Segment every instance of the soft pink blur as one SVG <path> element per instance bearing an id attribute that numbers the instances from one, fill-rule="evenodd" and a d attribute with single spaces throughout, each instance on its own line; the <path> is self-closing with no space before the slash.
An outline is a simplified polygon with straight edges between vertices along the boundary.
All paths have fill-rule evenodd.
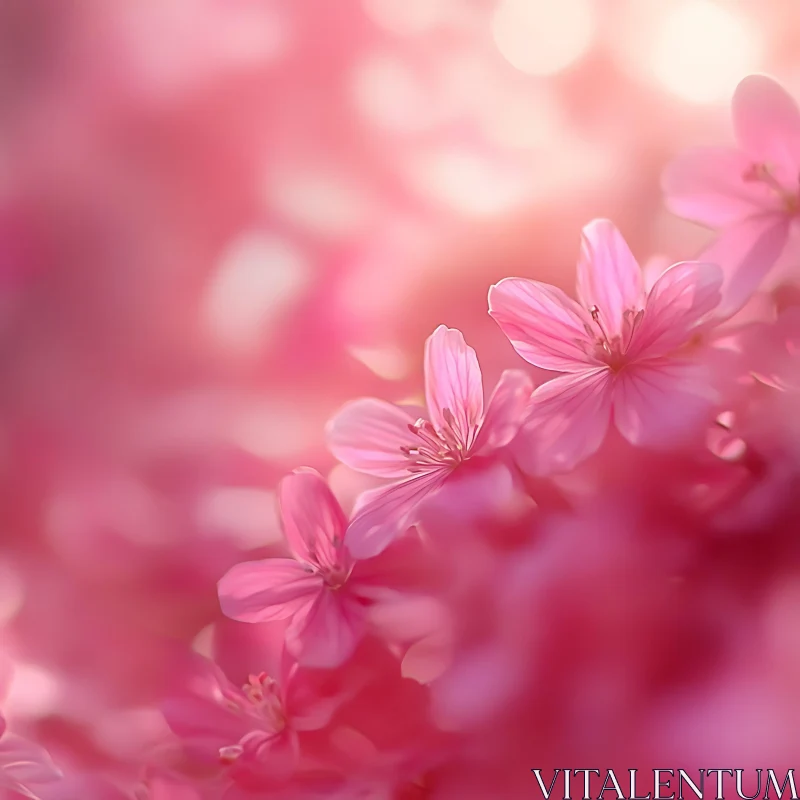
<path id="1" fill-rule="evenodd" d="M 422 405 L 424 341 L 439 324 L 457 328 L 477 352 L 487 393 L 506 369 L 524 367 L 537 383 L 543 374 L 523 363 L 487 312 L 487 289 L 506 276 L 533 278 L 573 291 L 581 228 L 594 217 L 612 218 L 640 263 L 692 259 L 712 240 L 711 232 L 667 213 L 660 183 L 665 164 L 689 146 L 732 143 L 729 102 L 737 82 L 750 73 L 768 72 L 800 99 L 800 4 L 790 0 L 164 0 L 1 0 L 0 22 L 0 643 L 10 675 L 0 710 L 11 731 L 46 748 L 67 777 L 52 800 L 120 800 L 147 786 L 149 800 L 208 800 L 192 779 L 208 775 L 184 762 L 161 706 L 190 684 L 189 651 L 214 659 L 236 690 L 263 671 L 280 674 L 276 645 L 286 632 L 231 622 L 220 611 L 216 582 L 237 563 L 286 554 L 275 503 L 278 480 L 299 465 L 319 469 L 348 513 L 360 492 L 379 484 L 337 465 L 325 446 L 324 425 L 347 400 L 367 395 L 398 403 Z M 789 536 L 800 428 L 778 436 L 763 415 L 790 419 L 791 399 L 770 396 L 755 412 L 749 383 L 712 450 L 719 455 L 743 440 L 759 443 L 758 485 L 751 486 L 754 467 L 650 457 L 634 468 L 615 439 L 605 472 L 592 463 L 565 480 L 539 483 L 501 465 L 466 470 L 449 489 L 470 500 L 449 505 L 446 491 L 426 512 L 437 558 L 411 571 L 428 592 L 386 606 L 356 653 L 356 676 L 335 674 L 337 737 L 323 755 L 358 772 L 362 797 L 533 797 L 532 766 L 692 766 L 741 757 L 737 766 L 781 767 L 797 753 L 796 711 L 800 706 L 800 567 Z M 746 350 L 760 384 L 797 385 L 796 373 L 756 335 Z M 333 778 L 302 775 L 309 796 L 356 797 Z M 588 485 L 605 497 L 576 520 L 558 516 Z M 733 535 L 751 519 L 777 533 L 767 546 Z M 771 335 L 796 352 L 791 312 Z M 648 500 L 620 518 L 624 485 Z M 694 515 L 721 499 L 729 510 L 699 523 Z M 397 795 L 374 789 L 387 773 L 396 774 Z M 421 688 L 450 668 L 429 699 Z M 554 514 L 539 529 L 538 509 Z M 539 683 L 520 689 L 531 670 Z"/>

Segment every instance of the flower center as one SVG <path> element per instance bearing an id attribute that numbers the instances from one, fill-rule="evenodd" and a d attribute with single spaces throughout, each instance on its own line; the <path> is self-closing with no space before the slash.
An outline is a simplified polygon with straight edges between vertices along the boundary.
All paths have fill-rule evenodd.
<path id="1" fill-rule="evenodd" d="M 590 354 L 607 365 L 614 372 L 620 371 L 627 361 L 626 355 L 636 329 L 639 325 L 643 316 L 643 310 L 627 309 L 623 314 L 622 335 L 610 335 L 603 324 L 600 309 L 596 304 L 589 309 L 594 325 L 586 325 L 586 332 L 593 341 L 591 347 Z"/>
<path id="2" fill-rule="evenodd" d="M 755 163 L 743 174 L 742 179 L 746 182 L 760 182 L 769 187 L 778 197 L 781 202 L 786 213 L 792 215 L 800 213 L 800 174 L 798 178 L 798 185 L 794 190 L 788 189 L 777 179 L 769 165 L 764 163 Z"/>
<path id="3" fill-rule="evenodd" d="M 334 536 L 331 548 L 326 547 L 319 549 L 312 543 L 309 547 L 308 557 L 312 563 L 305 563 L 304 567 L 308 573 L 321 577 L 328 589 L 338 590 L 346 583 L 352 571 L 352 562 L 342 550 L 342 542 L 340 537 Z"/>
<path id="4" fill-rule="evenodd" d="M 219 760 L 222 765 L 230 766 L 242 757 L 252 756 L 264 742 L 270 741 L 283 732 L 287 725 L 287 721 L 277 681 L 262 672 L 258 675 L 250 675 L 248 681 L 242 688 L 243 699 L 241 695 L 228 701 L 231 710 L 257 720 L 260 724 L 258 728 L 245 735 L 238 743 L 219 748 Z"/>
<path id="5" fill-rule="evenodd" d="M 464 442 L 458 432 L 454 416 L 449 408 L 445 408 L 442 412 L 445 424 L 437 429 L 431 421 L 420 418 L 414 423 L 408 425 L 408 429 L 418 437 L 419 443 L 415 446 L 401 446 L 401 451 L 409 460 L 408 472 L 415 473 L 423 472 L 435 467 L 445 466 L 454 467 L 466 460 L 469 456 L 469 450 L 477 432 L 477 426 L 469 432 L 468 441 Z"/>
<path id="6" fill-rule="evenodd" d="M 247 684 L 243 685 L 243 692 L 250 702 L 252 710 L 262 719 L 263 719 L 274 732 L 280 732 L 286 725 L 286 720 L 277 682 L 263 672 L 256 676 L 251 675 Z"/>
<path id="7" fill-rule="evenodd" d="M 319 571 L 327 588 L 334 591 L 342 588 L 348 580 L 351 569 L 349 569 L 337 564 L 337 565 L 323 569 Z"/>

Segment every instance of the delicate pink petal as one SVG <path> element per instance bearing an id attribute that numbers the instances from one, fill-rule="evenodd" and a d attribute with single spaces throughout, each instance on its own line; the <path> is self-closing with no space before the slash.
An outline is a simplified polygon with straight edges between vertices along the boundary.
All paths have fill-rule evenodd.
<path id="1" fill-rule="evenodd" d="M 594 453 L 604 440 L 611 417 L 612 375 L 605 367 L 578 374 L 560 376 L 538 387 L 533 395 L 528 418 L 514 444 L 514 449 L 521 467 L 530 474 L 541 475 L 567 471 Z"/>
<path id="2" fill-rule="evenodd" d="M 701 147 L 691 149 L 677 156 L 667 167 L 662 176 L 662 186 L 667 207 L 675 215 L 715 228 L 724 227 L 766 210 L 779 208 L 780 201 L 776 193 L 762 181 L 745 180 L 744 176 L 753 168 L 753 158 L 737 149 L 716 147 Z"/>
<path id="3" fill-rule="evenodd" d="M 347 596 L 328 590 L 321 592 L 312 604 L 303 612 L 296 617 L 287 631 L 287 647 L 301 665 L 316 668 L 332 668 L 340 665 L 348 659 L 363 635 L 365 629 L 363 608 Z"/>
<path id="4" fill-rule="evenodd" d="M 440 325 L 426 341 L 424 366 L 426 398 L 431 421 L 438 427 L 452 427 L 459 440 L 467 449 L 471 446 L 474 433 L 483 416 L 484 403 L 482 377 L 475 350 L 467 345 L 460 331 Z M 452 413 L 452 422 L 448 418 Z"/>
<path id="5" fill-rule="evenodd" d="M 220 605 L 224 614 L 230 618 L 245 622 L 262 622 L 288 618 L 310 603 L 323 586 L 322 579 L 311 573 L 300 563 L 291 559 L 274 558 L 257 561 L 245 562 L 233 566 L 218 583 Z"/>
<path id="6" fill-rule="evenodd" d="M 722 269 L 725 277 L 722 292 L 723 297 L 715 316 L 724 319 L 730 317 L 745 305 L 754 292 L 758 290 L 764 279 L 781 256 L 789 236 L 790 220 L 783 215 L 773 214 L 753 217 L 722 232 L 712 245 L 699 256 L 705 262 L 718 264 Z"/>
<path id="7" fill-rule="evenodd" d="M 297 558 L 317 566 L 331 566 L 339 563 L 338 553 L 343 541 L 347 520 L 339 504 L 321 475 L 314 470 L 303 468 L 285 477 L 279 484 L 278 495 L 285 536 L 292 551 Z"/>
<path id="8" fill-rule="evenodd" d="M 597 219 L 585 226 L 582 232 L 581 252 L 577 270 L 577 290 L 579 299 L 588 310 L 597 307 L 600 321 L 609 336 L 618 336 L 622 333 L 624 312 L 629 309 L 638 310 L 642 304 L 642 277 L 639 265 L 619 231 L 609 220 Z"/>
<path id="9" fill-rule="evenodd" d="M 621 434 L 633 444 L 655 446 L 679 444 L 681 440 L 703 429 L 709 420 L 716 397 L 711 388 L 709 371 L 701 362 L 663 358 L 635 364 L 618 375 L 614 391 L 614 420 Z"/>
<path id="10" fill-rule="evenodd" d="M 688 341 L 696 327 L 708 317 L 718 306 L 721 298 L 722 272 L 716 265 L 696 262 L 684 262 L 674 265 L 666 270 L 656 282 L 648 295 L 644 315 L 634 334 L 628 353 L 631 358 L 650 357 L 666 354 L 680 347 Z"/>
<path id="11" fill-rule="evenodd" d="M 326 431 L 329 449 L 336 458 L 344 464 L 356 470 L 381 477 L 393 478 L 407 475 L 408 458 L 400 451 L 403 446 L 412 447 L 419 443 L 417 438 L 407 427 L 418 419 L 410 410 L 374 398 L 362 398 L 346 404 L 328 424 Z"/>
<path id="12" fill-rule="evenodd" d="M 501 376 L 487 406 L 486 413 L 474 446 L 476 453 L 485 453 L 507 445 L 517 433 L 522 422 L 524 413 L 533 390 L 533 382 L 528 375 L 518 370 L 505 370 Z"/>
<path id="13" fill-rule="evenodd" d="M 415 512 L 426 497 L 441 486 L 450 473 L 449 469 L 442 468 L 422 473 L 404 481 L 364 492 L 359 498 L 344 542 L 355 559 L 364 559 L 378 555 L 398 536 L 415 522 Z"/>
<path id="14" fill-rule="evenodd" d="M 732 102 L 733 125 L 737 139 L 750 156 L 778 171 L 777 177 L 796 187 L 800 165 L 800 110 L 794 100 L 779 83 L 764 75 L 751 75 L 742 80 L 735 91 Z"/>
<path id="15" fill-rule="evenodd" d="M 588 366 L 600 363 L 586 352 L 594 344 L 587 331 L 592 321 L 585 310 L 558 288 L 537 281 L 515 278 L 506 278 L 489 289 L 489 312 L 519 355 L 529 362 L 541 368 L 566 372 L 582 372 Z"/>

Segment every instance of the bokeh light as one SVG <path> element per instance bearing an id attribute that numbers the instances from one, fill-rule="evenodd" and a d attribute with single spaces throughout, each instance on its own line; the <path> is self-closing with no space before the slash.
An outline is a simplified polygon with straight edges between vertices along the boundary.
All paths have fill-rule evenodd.
<path id="1" fill-rule="evenodd" d="M 750 21 L 747 15 L 753 9 L 740 4 L 723 5 L 709 0 L 687 0 L 674 3 L 667 11 L 652 49 L 652 70 L 664 87 L 678 96 L 693 103 L 725 102 L 731 95 L 738 81 L 745 75 L 759 70 L 761 51 L 760 31 Z"/>
<path id="2" fill-rule="evenodd" d="M 496 45 L 504 57 L 519 70 L 534 75 L 550 75 L 559 72 L 581 57 L 590 46 L 595 27 L 593 5 L 587 0 L 560 0 L 556 3 L 545 0 L 501 0 L 492 19 L 492 28 Z"/>
<path id="3" fill-rule="evenodd" d="M 800 746 L 800 562 L 798 558 L 800 272 L 797 188 L 748 169 L 751 151 L 701 164 L 668 189 L 667 170 L 694 146 L 737 146 L 729 99 L 750 72 L 769 75 L 800 99 L 800 0 L 0 0 L 0 795 L 10 797 L 12 741 L 50 781 L 14 794 L 42 800 L 480 800 L 537 796 L 531 767 L 606 762 L 618 767 L 793 763 Z M 522 359 L 488 312 L 488 289 L 509 276 L 543 282 L 574 296 L 583 225 L 596 218 L 612 219 L 640 264 L 648 291 L 671 263 L 702 258 L 731 232 L 708 228 L 703 213 L 737 216 L 744 196 L 775 226 L 759 243 L 779 251 L 772 271 L 736 316 L 696 329 L 682 356 L 715 350 L 701 371 L 725 377 L 693 445 L 645 446 L 611 426 L 599 450 L 566 473 L 540 474 L 529 466 L 538 442 L 559 430 L 572 434 L 579 407 L 516 439 L 533 390 L 556 374 Z M 485 409 L 494 386 L 518 417 L 494 430 L 485 453 L 465 461 L 443 426 L 427 444 L 455 470 L 389 549 L 354 566 L 307 564 L 299 583 L 333 590 L 335 606 L 366 573 L 350 630 L 364 636 L 342 666 L 294 669 L 289 614 L 247 624 L 224 614 L 219 581 L 248 561 L 298 566 L 285 530 L 285 478 L 301 467 L 318 471 L 346 515 L 393 477 L 360 472 L 333 457 L 334 417 L 360 397 L 392 433 L 382 454 L 398 475 L 425 468 L 418 440 L 426 412 L 425 343 L 439 325 L 460 329 L 481 364 Z M 798 147 L 776 148 L 793 116 L 784 108 L 759 116 L 748 143 L 792 160 Z M 261 758 L 285 731 L 298 737 L 257 776 L 237 771 L 249 742 Z M 276 696 L 302 675 L 294 702 L 325 699 L 295 726 Z M 756 272 L 770 259 L 735 227 L 736 253 Z M 588 308 L 586 352 L 608 352 Z M 665 403 L 657 427 L 681 422 Z M 298 783 L 281 784 L 299 752 Z M 341 555 L 339 530 L 321 548 Z M 620 427 L 616 407 L 597 417 Z M 326 494 L 326 522 L 340 518 Z M 354 436 L 370 426 L 351 420 Z"/>

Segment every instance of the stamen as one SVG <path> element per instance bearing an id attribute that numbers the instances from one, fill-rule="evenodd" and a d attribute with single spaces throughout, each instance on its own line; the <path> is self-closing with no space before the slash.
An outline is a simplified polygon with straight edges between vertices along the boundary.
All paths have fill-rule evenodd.
<path id="1" fill-rule="evenodd" d="M 407 425 L 408 429 L 420 440 L 418 446 L 403 445 L 399 448 L 401 453 L 409 459 L 408 470 L 412 475 L 428 471 L 433 468 L 444 466 L 451 467 L 456 466 L 469 456 L 469 450 L 478 428 L 468 431 L 466 442 L 462 438 L 462 433 L 458 428 L 456 417 L 449 408 L 443 408 L 442 412 L 443 424 L 441 428 L 436 428 L 430 420 L 420 419 Z"/>
<path id="2" fill-rule="evenodd" d="M 610 338 L 603 326 L 600 315 L 600 310 L 597 305 L 593 305 L 590 309 L 590 313 L 593 320 L 599 329 L 605 342 L 608 343 L 610 340 Z"/>

